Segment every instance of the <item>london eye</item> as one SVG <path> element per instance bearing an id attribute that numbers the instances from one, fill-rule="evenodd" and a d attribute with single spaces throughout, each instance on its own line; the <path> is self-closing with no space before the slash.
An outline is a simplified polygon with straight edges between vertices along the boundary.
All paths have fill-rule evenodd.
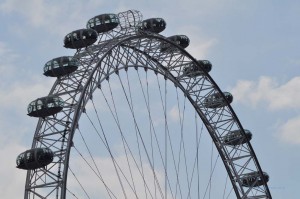
<path id="1" fill-rule="evenodd" d="M 38 119 L 31 148 L 17 156 L 17 168 L 27 170 L 24 199 L 47 198 L 52 199 L 79 198 L 108 198 L 112 199 L 127 198 L 171 199 L 222 198 L 272 198 L 268 186 L 269 176 L 261 167 L 250 142 L 255 133 L 243 127 L 231 106 L 234 97 L 228 92 L 222 90 L 208 73 L 212 70 L 212 63 L 207 60 L 196 59 L 185 50 L 190 42 L 188 36 L 182 34 L 167 36 L 161 34 L 166 27 L 166 21 L 161 18 L 143 19 L 142 15 L 137 9 L 115 14 L 100 14 L 88 20 L 85 28 L 69 32 L 64 39 L 64 47 L 77 51 L 71 56 L 61 56 L 46 61 L 43 74 L 48 78 L 57 78 L 48 95 L 32 100 L 28 106 L 28 116 Z"/>

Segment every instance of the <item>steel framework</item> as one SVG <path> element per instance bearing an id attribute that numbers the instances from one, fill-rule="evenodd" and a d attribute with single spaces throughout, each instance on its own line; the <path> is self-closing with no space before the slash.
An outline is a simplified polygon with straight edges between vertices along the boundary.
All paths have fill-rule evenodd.
<path id="1" fill-rule="evenodd" d="M 78 126 L 80 116 L 84 113 L 86 104 L 92 97 L 94 92 L 101 87 L 102 82 L 109 79 L 111 74 L 117 74 L 121 70 L 126 70 L 130 67 L 141 68 L 145 70 L 151 70 L 171 81 L 182 91 L 199 115 L 207 129 L 222 159 L 230 179 L 237 198 L 271 198 L 267 183 L 257 187 L 251 186 L 247 187 L 242 185 L 241 179 L 248 173 L 257 171 L 262 178 L 263 173 L 255 154 L 249 141 L 241 145 L 231 146 L 224 143 L 223 136 L 234 130 L 241 130 L 244 135 L 244 130 L 238 118 L 229 104 L 219 108 L 207 108 L 204 104 L 204 99 L 215 93 L 223 93 L 208 73 L 204 71 L 201 75 L 192 77 L 186 76 L 183 71 L 184 66 L 192 62 L 200 67 L 203 67 L 191 55 L 179 46 L 159 34 L 138 32 L 135 27 L 142 22 L 142 14 L 134 9 L 126 12 L 119 13 L 120 25 L 113 30 L 99 35 L 98 43 L 85 48 L 78 49 L 74 56 L 80 63 L 79 69 L 68 75 L 57 78 L 48 96 L 60 96 L 65 102 L 63 110 L 55 115 L 39 119 L 33 139 L 32 148 L 45 147 L 51 149 L 55 155 L 54 161 L 47 167 L 28 171 L 25 188 L 25 199 L 40 198 L 66 198 L 70 153 L 73 143 L 74 132 Z M 160 52 L 160 45 L 163 41 L 173 46 L 166 52 Z"/>

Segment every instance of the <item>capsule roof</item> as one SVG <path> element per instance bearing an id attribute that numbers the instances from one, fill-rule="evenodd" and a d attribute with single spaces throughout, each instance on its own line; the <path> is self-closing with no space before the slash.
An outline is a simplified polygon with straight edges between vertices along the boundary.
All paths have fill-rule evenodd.
<path id="1" fill-rule="evenodd" d="M 92 29 L 78 29 L 80 30 L 76 30 L 66 35 L 64 39 L 64 47 L 74 49 L 82 48 L 91 45 L 97 41 L 97 37 L 98 35 L 96 31 Z"/>
<path id="2" fill-rule="evenodd" d="M 139 33 L 141 30 L 142 32 L 147 31 L 154 33 L 159 33 L 163 31 L 166 27 L 166 23 L 164 19 L 160 18 L 151 18 L 143 21 L 138 25 L 138 29 Z"/>
<path id="3" fill-rule="evenodd" d="M 63 109 L 64 101 L 59 97 L 51 96 L 53 97 L 48 96 L 46 97 L 39 98 L 33 101 L 29 104 L 27 109 L 28 111 L 28 115 L 34 117 L 41 117 L 43 118 L 48 116 L 53 115 L 59 112 Z"/>
<path id="4" fill-rule="evenodd" d="M 252 134 L 249 130 L 245 129 L 244 132 L 245 132 L 245 136 L 244 137 L 241 130 L 237 130 L 231 131 L 223 137 L 224 142 L 226 145 L 230 145 L 234 146 L 243 144 L 252 139 Z"/>
<path id="5" fill-rule="evenodd" d="M 26 151 L 22 153 L 17 157 L 16 162 L 17 166 L 16 167 L 20 169 L 30 170 L 44 167 L 51 163 L 53 161 L 54 153 L 48 148 L 35 148 Z"/>
<path id="6" fill-rule="evenodd" d="M 114 14 L 103 14 L 96 16 L 90 19 L 87 23 L 86 27 L 89 28 L 96 30 L 99 34 L 100 33 L 106 32 L 112 30 L 118 26 L 119 24 L 119 20 L 118 15 Z"/>
<path id="7" fill-rule="evenodd" d="M 223 107 L 227 105 L 227 103 L 230 104 L 233 100 L 233 96 L 228 92 L 223 92 L 225 99 L 224 99 L 220 93 L 215 93 L 210 95 L 204 99 L 204 106 L 207 108 L 218 108 Z"/>
<path id="8" fill-rule="evenodd" d="M 207 73 L 211 71 L 212 67 L 212 65 L 210 61 L 206 60 L 197 60 L 198 64 L 202 66 L 203 67 L 200 67 L 196 64 L 193 61 L 188 64 L 185 67 L 184 65 L 183 71 L 184 75 L 188 76 L 189 77 L 195 77 L 206 74 L 203 72 L 206 71 Z"/>
<path id="9" fill-rule="evenodd" d="M 168 39 L 172 41 L 183 48 L 184 48 L 188 47 L 190 42 L 189 38 L 185 35 L 173 35 L 175 36 L 171 36 L 166 39 Z"/>
<path id="10" fill-rule="evenodd" d="M 208 60 L 198 60 L 197 62 L 201 65 L 206 72 L 210 72 L 212 68 L 212 65 L 210 61 Z"/>
<path id="11" fill-rule="evenodd" d="M 260 186 L 266 184 L 269 180 L 269 175 L 265 172 L 263 172 L 263 176 L 261 177 L 259 172 L 258 171 L 254 171 L 244 175 L 244 176 L 241 177 L 241 181 L 243 186 L 248 187 L 255 187 Z"/>
<path id="12" fill-rule="evenodd" d="M 58 77 L 66 75 L 71 73 L 77 70 L 79 64 L 78 60 L 71 56 L 64 56 L 56 58 L 55 58 L 47 62 L 44 67 L 44 75 L 47 76 L 54 77 Z"/>
<path id="13" fill-rule="evenodd" d="M 169 40 L 173 42 L 183 48 L 187 48 L 185 47 L 189 46 L 190 41 L 189 38 L 185 35 L 173 35 L 175 36 L 171 36 L 167 38 Z M 161 44 L 161 50 L 162 52 L 172 48 L 172 45 L 170 43 L 163 41 Z"/>

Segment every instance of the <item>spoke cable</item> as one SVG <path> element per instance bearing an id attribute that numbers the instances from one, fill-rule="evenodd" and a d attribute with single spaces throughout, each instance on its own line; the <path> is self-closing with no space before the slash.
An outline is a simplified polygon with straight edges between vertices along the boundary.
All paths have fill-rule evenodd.
<path id="1" fill-rule="evenodd" d="M 142 143 L 144 149 L 151 167 L 157 183 L 159 185 L 159 189 L 162 197 L 163 197 L 159 183 L 154 170 L 152 166 L 151 160 L 150 159 L 149 154 L 147 150 L 143 139 L 141 133 L 137 124 L 137 123 L 132 107 L 131 108 L 130 103 L 127 95 L 125 91 L 124 92 L 126 99 L 127 102 L 129 106 L 130 110 L 131 113 L 134 121 L 134 124 L 136 128 Z M 143 174 L 141 174 L 143 178 L 145 184 L 148 188 L 148 186 L 144 178 Z M 123 89 L 125 90 L 123 83 L 121 83 Z M 122 82 L 121 79 L 120 81 Z M 120 77 L 119 78 L 120 80 Z"/>
<path id="2" fill-rule="evenodd" d="M 138 136 L 138 128 L 135 127 L 135 131 L 136 139 L 138 147 L 140 163 L 142 174 L 143 177 L 144 175 L 144 168 L 142 160 L 140 145 L 140 142 Z M 128 90 L 129 90 L 130 104 L 128 104 L 133 111 L 134 111 L 132 95 L 131 90 L 131 85 L 130 87 L 128 72 L 126 71 L 127 82 Z M 146 199 L 148 198 L 148 195 L 146 189 L 145 180 L 143 180 L 144 182 L 144 189 L 146 197 Z M 120 78 L 119 76 L 119 78 L 120 82 L 123 88 L 123 91 L 126 96 L 125 90 L 123 86 L 123 84 Z"/>
<path id="3" fill-rule="evenodd" d="M 85 189 L 78 179 L 75 174 L 70 167 L 69 165 L 69 169 L 76 180 L 78 184 L 79 184 L 81 188 L 84 192 L 86 196 L 90 199 L 90 197 Z"/>
<path id="4" fill-rule="evenodd" d="M 95 174 L 104 185 L 111 193 L 114 197 L 116 199 L 117 199 L 117 198 L 109 188 L 104 181 L 101 175 L 100 177 L 98 174 L 93 168 L 82 154 L 76 147 L 77 146 L 73 146 L 76 151 L 81 157 L 89 167 Z M 70 167 L 69 168 L 70 170 Z"/>
<path id="5" fill-rule="evenodd" d="M 86 148 L 87 149 L 90 156 L 94 164 L 99 175 L 103 179 L 99 169 L 91 152 L 85 140 L 85 139 L 82 134 L 81 130 L 78 128 L 79 133 L 83 141 Z M 107 186 L 105 186 L 105 187 L 110 198 L 111 198 L 111 196 Z"/>
<path id="6" fill-rule="evenodd" d="M 124 142 L 129 150 L 130 153 L 135 163 L 135 166 L 136 164 L 138 170 L 141 175 L 142 176 L 143 176 L 139 168 L 137 163 L 131 150 L 121 130 L 121 128 L 117 121 L 116 117 L 113 113 L 111 108 L 106 97 L 105 96 L 105 95 L 101 89 L 101 92 L 109 108 L 116 123 L 120 131 L 121 136 Z M 145 180 L 144 177 L 143 178 L 143 180 Z M 155 177 L 156 179 L 157 181 L 157 177 Z M 148 186 L 147 189 L 149 190 Z M 112 96 L 112 91 L 111 94 Z M 125 175 L 124 177 L 126 178 Z M 122 173 L 122 170 L 121 171 Z M 147 187 L 147 184 L 146 185 Z"/>

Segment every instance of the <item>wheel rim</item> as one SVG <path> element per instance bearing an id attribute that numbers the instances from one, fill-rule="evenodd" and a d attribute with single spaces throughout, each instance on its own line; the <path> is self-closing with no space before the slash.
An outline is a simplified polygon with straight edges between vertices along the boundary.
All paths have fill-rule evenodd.
<path id="1" fill-rule="evenodd" d="M 63 98 L 66 104 L 63 111 L 56 115 L 39 120 L 33 142 L 32 148 L 42 147 L 52 148 L 56 155 L 56 159 L 54 163 L 46 168 L 39 169 L 34 171 L 28 171 L 26 183 L 25 198 L 32 198 L 35 196 L 54 198 L 65 198 L 68 192 L 67 185 L 68 171 L 72 172 L 69 167 L 70 152 L 74 144 L 73 140 L 74 134 L 78 126 L 79 119 L 86 109 L 85 107 L 88 102 L 92 100 L 93 93 L 101 86 L 101 82 L 108 80 L 112 74 L 117 73 L 122 69 L 127 70 L 129 66 L 137 68 L 141 67 L 145 70 L 152 70 L 174 83 L 183 93 L 195 109 L 206 127 L 217 149 L 219 156 L 223 161 L 230 180 L 237 198 L 244 198 L 248 197 L 259 198 L 271 198 L 267 184 L 259 187 L 248 187 L 242 186 L 242 176 L 252 171 L 258 171 L 262 177 L 262 171 L 249 141 L 242 145 L 233 147 L 224 145 L 221 138 L 227 133 L 233 130 L 239 129 L 244 132 L 243 128 L 233 110 L 229 104 L 224 107 L 216 109 L 209 109 L 204 106 L 203 102 L 206 97 L 214 93 L 221 93 L 220 89 L 210 76 L 205 72 L 200 76 L 192 78 L 183 75 L 183 65 L 192 62 L 197 65 L 196 60 L 183 49 L 159 35 L 126 35 L 115 40 L 111 40 L 106 42 L 101 41 L 97 44 L 85 49 L 78 50 L 74 57 L 79 59 L 81 64 L 80 68 L 75 72 L 65 77 L 58 78 L 48 96 L 59 96 Z M 159 45 L 163 42 L 168 42 L 174 49 L 169 52 L 160 52 Z M 164 193 L 172 198 L 166 187 L 168 187 L 167 180 Z"/>

